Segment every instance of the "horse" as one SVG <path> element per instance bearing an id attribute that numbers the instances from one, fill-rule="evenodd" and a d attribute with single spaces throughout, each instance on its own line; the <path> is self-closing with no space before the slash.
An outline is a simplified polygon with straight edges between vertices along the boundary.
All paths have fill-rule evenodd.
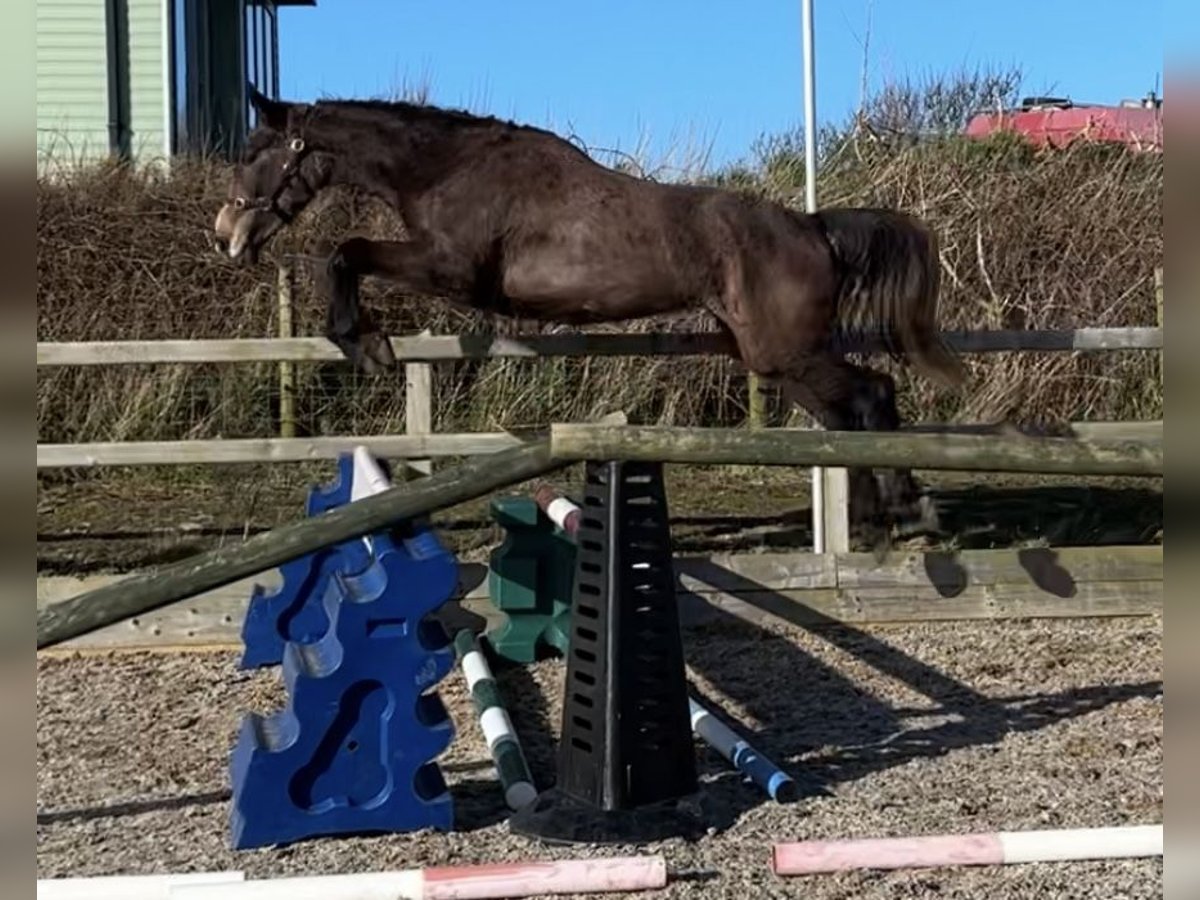
<path id="1" fill-rule="evenodd" d="M 326 298 L 326 335 L 361 372 L 379 373 L 397 365 L 389 340 L 359 301 L 359 280 L 364 274 L 392 281 L 407 291 L 499 315 L 570 324 L 625 321 L 693 308 L 711 313 L 731 355 L 830 430 L 897 430 L 900 424 L 893 378 L 847 360 L 838 342 L 874 334 L 887 352 L 941 385 L 958 389 L 966 379 L 962 362 L 941 339 L 936 323 L 940 270 L 937 235 L 915 216 L 896 209 L 839 207 L 808 214 L 771 201 L 715 186 L 655 182 L 604 166 L 571 141 L 542 128 L 426 104 L 345 98 L 304 103 L 270 99 L 251 88 L 251 102 L 258 114 L 213 225 L 215 249 L 236 262 L 255 262 L 262 247 L 326 188 L 348 184 L 379 198 L 396 211 L 408 230 L 404 242 L 352 237 L 334 248 L 317 276 Z M 851 510 L 856 524 L 876 532 L 907 520 L 936 530 L 936 514 L 908 470 L 851 470 Z"/>

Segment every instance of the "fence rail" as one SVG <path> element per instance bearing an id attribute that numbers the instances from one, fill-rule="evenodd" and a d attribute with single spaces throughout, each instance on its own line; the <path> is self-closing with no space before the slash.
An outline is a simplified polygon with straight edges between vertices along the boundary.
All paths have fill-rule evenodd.
<path id="1" fill-rule="evenodd" d="M 728 339 L 716 332 L 663 332 L 638 334 L 544 334 L 521 336 L 465 335 L 396 337 L 391 340 L 395 355 L 402 362 L 442 362 L 469 359 L 604 356 L 674 356 L 720 354 L 729 351 Z M 343 361 L 339 348 L 323 337 L 292 338 L 67 342 L 37 342 L 38 367 L 143 364 L 176 364 Z M 1162 327 L 1125 327 L 1048 330 L 995 330 L 942 332 L 951 347 L 963 353 L 1031 351 L 1040 352 L 1100 352 L 1124 350 L 1162 350 Z M 852 352 L 877 350 L 879 345 L 870 341 L 844 342 L 838 346 Z"/>
<path id="2" fill-rule="evenodd" d="M 288 463 L 333 459 L 361 444 L 378 457 L 396 459 L 418 459 L 481 455 L 512 449 L 535 435 L 544 436 L 545 431 L 344 436 L 252 439 L 210 439 L 140 442 L 104 442 L 77 444 L 37 444 L 37 469 L 52 468 L 134 465 Z M 1061 431 L 1052 428 L 1051 433 L 1085 440 L 1162 441 L 1162 421 L 1139 422 L 1078 422 Z M 995 434 L 995 426 L 919 424 L 902 427 L 902 431 L 917 433 Z M 1019 430 L 1030 435 L 1046 434 L 1046 430 L 1028 426 Z"/>

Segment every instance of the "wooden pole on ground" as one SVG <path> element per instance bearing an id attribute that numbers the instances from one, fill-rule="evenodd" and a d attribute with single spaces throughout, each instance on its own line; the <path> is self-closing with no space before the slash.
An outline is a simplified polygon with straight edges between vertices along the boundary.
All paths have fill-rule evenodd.
<path id="1" fill-rule="evenodd" d="M 808 465 L 856 467 L 898 467 L 943 470 L 1158 477 L 1163 475 L 1163 444 L 1159 441 L 1096 441 L 1022 436 L 816 431 L 805 429 L 712 429 L 657 426 L 555 425 L 551 426 L 550 443 L 555 460 L 640 460 L 712 465 Z"/>
<path id="2" fill-rule="evenodd" d="M 565 467 L 570 463 L 551 459 L 548 440 L 543 440 L 474 459 L 459 467 L 399 486 L 301 521 L 254 536 L 237 545 L 212 550 L 149 573 L 135 575 L 40 610 L 37 619 L 37 648 L 41 649 L 238 580 L 325 547 L 374 532 L 392 524 L 479 497 L 497 489 Z"/>

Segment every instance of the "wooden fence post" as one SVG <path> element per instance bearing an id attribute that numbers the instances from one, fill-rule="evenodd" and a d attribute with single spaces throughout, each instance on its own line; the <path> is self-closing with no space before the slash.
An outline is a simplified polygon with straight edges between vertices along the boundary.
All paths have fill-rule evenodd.
<path id="1" fill-rule="evenodd" d="M 288 439 L 296 436 L 295 397 L 295 363 L 288 361 L 280 361 L 279 365 L 279 435 Z M 286 262 L 279 264 L 277 286 L 278 316 L 278 337 L 285 339 L 294 337 L 293 312 L 293 275 L 291 265 Z"/>
<path id="2" fill-rule="evenodd" d="M 1156 302 L 1156 308 L 1157 326 L 1162 330 L 1164 323 L 1164 272 L 1161 266 L 1155 269 L 1154 278 Z M 1164 360 L 1165 338 L 1164 347 L 1159 349 L 1158 357 L 1159 361 L 1159 371 L 1160 393 L 1165 393 L 1165 371 Z M 1163 410 L 1165 415 L 1165 395 L 1162 399 Z"/>
<path id="3" fill-rule="evenodd" d="M 748 424 L 750 428 L 761 428 L 766 426 L 767 415 L 766 410 L 766 398 L 758 374 L 748 371 L 747 376 L 748 400 Z"/>
<path id="4" fill-rule="evenodd" d="M 433 402 L 432 393 L 432 363 L 406 363 L 405 368 L 406 416 L 406 433 L 410 435 L 427 435 L 432 433 L 433 418 L 432 411 Z M 407 465 L 410 470 L 421 475 L 432 475 L 432 459 L 412 459 L 407 461 Z M 424 330 L 421 336 L 429 336 L 429 330 Z"/>
<path id="5" fill-rule="evenodd" d="M 839 467 L 832 468 L 812 467 L 814 495 L 820 486 L 820 509 L 814 502 L 814 512 L 820 515 L 820 532 L 814 531 L 814 553 L 845 553 L 850 551 L 849 502 L 848 469 Z"/>

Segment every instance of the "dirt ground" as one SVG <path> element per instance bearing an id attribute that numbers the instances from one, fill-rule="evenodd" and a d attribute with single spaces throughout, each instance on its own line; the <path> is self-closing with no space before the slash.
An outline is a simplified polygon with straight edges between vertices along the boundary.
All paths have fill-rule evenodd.
<path id="1" fill-rule="evenodd" d="M 309 840 L 291 846 L 238 853 L 228 848 L 229 753 L 244 711 L 271 712 L 285 700 L 278 670 L 241 672 L 233 652 L 39 657 L 37 693 L 37 877 L 236 868 L 256 877 L 598 854 L 662 852 L 678 877 L 651 897 L 993 897 L 1130 898 L 1162 895 L 1161 859 L 780 878 L 769 871 L 771 841 L 1162 822 L 1163 663 L 1161 618 L 938 624 L 868 629 L 841 627 L 810 632 L 782 623 L 763 627 L 732 620 L 684 632 L 692 688 L 801 783 L 802 799 L 788 805 L 773 804 L 701 743 L 696 750 L 716 831 L 694 843 L 678 840 L 636 847 L 553 848 L 508 833 L 504 801 L 458 670 L 437 686 L 458 730 L 450 749 L 438 759 L 455 799 L 456 831 Z M 332 466 L 236 468 L 124 478 L 119 475 L 38 483 L 38 575 L 135 570 L 182 557 L 298 518 L 308 484 L 329 480 Z M 949 477 L 929 475 L 946 533 L 909 539 L 909 545 L 971 547 L 1159 542 L 1162 530 L 1162 483 Z M 667 468 L 675 552 L 753 551 L 811 546 L 806 470 Z M 553 660 L 498 672 L 539 789 L 553 783 L 563 663 Z M 482 560 L 502 536 L 489 520 L 487 500 L 439 513 L 433 521 L 463 561 Z M 565 476 L 556 482 L 570 492 L 577 484 Z"/>
<path id="2" fill-rule="evenodd" d="M 1162 896 L 1162 859 L 860 873 L 785 879 L 770 873 L 770 844 L 777 840 L 1154 823 L 1163 819 L 1163 663 L 1161 618 L 1114 620 L 942 624 L 863 630 L 843 627 L 812 632 L 781 624 L 767 628 L 734 622 L 684 632 L 692 687 L 797 779 L 803 796 L 793 804 L 776 804 L 734 774 L 716 753 L 697 743 L 703 788 L 718 830 L 692 843 L 678 839 L 644 846 L 553 848 L 508 833 L 503 799 L 458 669 L 437 686 L 457 728 L 455 740 L 439 760 L 456 803 L 456 831 L 309 840 L 281 848 L 234 852 L 228 846 L 228 757 L 242 712 L 274 710 L 285 698 L 277 669 L 239 672 L 234 653 L 39 657 L 37 692 L 37 877 L 236 868 L 256 877 L 597 854 L 661 852 L 679 877 L 651 897 L 989 897 L 1132 898 Z M 539 789 L 553 783 L 563 665 L 553 660 L 499 671 L 501 683 Z"/>

